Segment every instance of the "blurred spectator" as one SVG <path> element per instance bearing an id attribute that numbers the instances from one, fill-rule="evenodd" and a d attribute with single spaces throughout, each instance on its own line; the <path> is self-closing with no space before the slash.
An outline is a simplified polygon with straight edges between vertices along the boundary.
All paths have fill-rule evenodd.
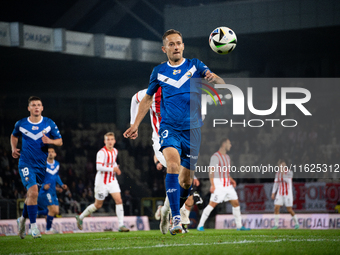
<path id="1" fill-rule="evenodd" d="M 73 199 L 71 191 L 68 188 L 67 191 L 65 193 L 65 198 L 64 196 L 65 202 L 65 211 L 68 213 L 77 213 L 81 212 L 80 204 L 75 200 Z"/>
<path id="2" fill-rule="evenodd" d="M 125 215 L 133 215 L 133 199 L 130 193 L 130 190 L 125 190 L 122 198 L 123 199 L 124 211 Z"/>

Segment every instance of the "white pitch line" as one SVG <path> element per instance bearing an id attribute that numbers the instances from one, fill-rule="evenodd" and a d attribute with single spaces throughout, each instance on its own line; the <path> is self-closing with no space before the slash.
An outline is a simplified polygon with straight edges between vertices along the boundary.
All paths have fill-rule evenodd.
<path id="1" fill-rule="evenodd" d="M 82 250 L 76 250 L 54 251 L 42 252 L 26 253 L 22 253 L 10 254 L 13 255 L 25 255 L 42 254 L 69 253 L 82 252 L 80 253 L 87 252 L 101 251 L 114 250 L 121 250 L 138 249 L 161 248 L 175 247 L 182 246 L 195 246 L 218 245 L 242 244 L 259 243 L 274 243 L 287 241 L 294 242 L 310 242 L 335 241 L 339 241 L 339 239 L 290 239 L 292 240 L 286 239 L 279 239 L 275 240 L 265 240 L 261 241 L 249 240 L 237 241 L 227 242 L 203 243 L 181 244 L 162 244 L 150 246 L 146 246 L 124 247 L 113 247 L 101 248 L 97 248 Z"/>

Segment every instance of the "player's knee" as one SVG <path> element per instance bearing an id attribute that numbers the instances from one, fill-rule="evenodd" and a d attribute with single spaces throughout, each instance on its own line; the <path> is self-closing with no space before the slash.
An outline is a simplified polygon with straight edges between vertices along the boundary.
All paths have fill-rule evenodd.
<path id="1" fill-rule="evenodd" d="M 233 207 L 238 207 L 239 205 L 239 201 L 238 200 L 234 200 L 232 204 Z"/>
<path id="2" fill-rule="evenodd" d="M 178 174 L 179 172 L 179 167 L 180 165 L 176 162 L 167 162 L 167 173 L 174 174 Z"/>
<path id="3" fill-rule="evenodd" d="M 120 199 L 116 199 L 115 201 L 116 205 L 122 204 L 123 202 L 121 198 Z"/>
<path id="4" fill-rule="evenodd" d="M 29 199 L 37 199 L 38 198 L 38 194 L 39 194 L 37 190 L 32 190 L 28 192 L 27 195 Z"/>

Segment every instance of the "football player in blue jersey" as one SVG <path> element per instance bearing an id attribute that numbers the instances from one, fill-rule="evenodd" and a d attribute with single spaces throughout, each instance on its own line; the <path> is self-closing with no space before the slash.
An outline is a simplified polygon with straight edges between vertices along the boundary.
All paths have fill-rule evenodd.
<path id="1" fill-rule="evenodd" d="M 38 185 L 42 184 L 45 177 L 46 169 L 46 161 L 48 154 L 48 145 L 62 146 L 62 137 L 56 124 L 51 119 L 42 116 L 43 107 L 41 99 L 35 96 L 31 96 L 28 100 L 28 111 L 30 112 L 30 116 L 22 119 L 17 122 L 11 135 L 10 140 L 13 158 L 19 158 L 19 163 L 18 167 L 22 182 L 27 190 L 27 197 L 25 202 L 22 216 L 17 220 L 19 236 L 23 239 L 25 236 L 25 226 L 26 218 L 30 219 L 32 235 L 35 239 L 41 237 L 40 231 L 38 229 L 36 223 L 37 212 L 38 208 L 37 204 L 38 192 Z M 22 138 L 22 143 L 21 150 L 17 147 L 20 135 Z"/>
<path id="2" fill-rule="evenodd" d="M 157 66 L 153 70 L 147 92 L 140 104 L 137 116 L 133 125 L 124 132 L 124 138 L 136 139 L 138 135 L 138 127 L 141 122 L 148 111 L 152 102 L 153 96 L 159 87 L 162 87 L 161 110 L 161 114 L 162 118 L 159 131 L 161 150 L 167 162 L 166 192 L 169 200 L 173 218 L 173 225 L 169 232 L 173 235 L 182 232 L 180 213 L 180 208 L 187 198 L 192 184 L 193 175 L 197 161 L 201 139 L 201 133 L 200 128 L 203 124 L 201 117 L 201 90 L 199 86 L 191 85 L 190 78 L 203 78 L 212 83 L 224 84 L 223 79 L 211 72 L 205 64 L 197 59 L 187 59 L 183 57 L 184 45 L 181 33 L 173 29 L 169 29 L 163 36 L 163 42 L 162 51 L 167 55 L 168 61 Z M 165 219 L 161 224 L 167 224 Z"/>
<path id="3" fill-rule="evenodd" d="M 41 188 L 39 192 L 38 199 L 38 206 L 41 208 L 47 208 L 48 212 L 47 211 L 46 224 L 46 230 L 45 234 L 55 234 L 59 232 L 52 228 L 52 223 L 54 218 L 59 212 L 59 204 L 56 192 L 56 182 L 65 190 L 67 189 L 67 185 L 62 182 L 59 175 L 59 170 L 60 166 L 59 162 L 55 160 L 56 154 L 54 147 L 49 147 L 48 150 L 48 156 L 47 161 L 45 178 Z"/>

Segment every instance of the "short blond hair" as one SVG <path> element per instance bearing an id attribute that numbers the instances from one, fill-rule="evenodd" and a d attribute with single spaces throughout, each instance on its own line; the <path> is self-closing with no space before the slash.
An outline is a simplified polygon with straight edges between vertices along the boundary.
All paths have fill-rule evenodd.
<path id="1" fill-rule="evenodd" d="M 111 136 L 113 136 L 115 139 L 115 135 L 114 132 L 108 132 L 104 135 L 104 139 L 106 139 L 106 137 Z"/>

